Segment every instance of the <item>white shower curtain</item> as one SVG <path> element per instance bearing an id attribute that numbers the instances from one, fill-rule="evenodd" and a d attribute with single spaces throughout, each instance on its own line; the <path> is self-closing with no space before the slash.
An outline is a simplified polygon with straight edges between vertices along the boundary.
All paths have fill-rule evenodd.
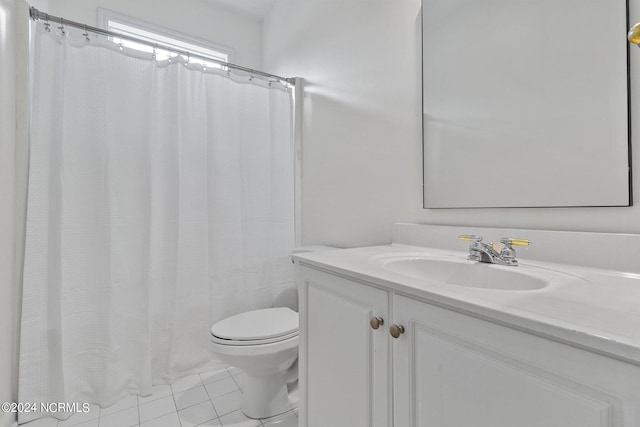
<path id="1" fill-rule="evenodd" d="M 94 35 L 89 43 L 78 34 L 62 38 L 54 25 L 48 33 L 42 23 L 34 24 L 33 66 L 34 76 L 27 225 L 20 357 L 19 394 L 20 402 L 95 402 L 105 407 L 128 393 L 150 394 L 152 384 L 167 383 L 184 374 L 214 368 L 218 363 L 210 350 L 209 329 L 213 322 L 242 310 L 278 305 L 295 291 L 290 255 L 294 243 L 293 162 L 291 91 L 279 84 L 253 81 L 177 59 L 157 62 L 149 54 L 121 48 Z M 24 413 L 20 422 L 43 415 Z M 53 414 L 63 419 L 69 414 Z"/>

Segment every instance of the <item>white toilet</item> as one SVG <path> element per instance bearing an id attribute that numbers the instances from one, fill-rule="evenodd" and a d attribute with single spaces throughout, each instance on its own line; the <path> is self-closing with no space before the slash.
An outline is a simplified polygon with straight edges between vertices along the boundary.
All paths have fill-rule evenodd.
<path id="1" fill-rule="evenodd" d="M 279 307 L 245 312 L 225 319 L 214 324 L 211 329 L 211 338 L 213 345 L 213 350 L 222 362 L 240 369 L 246 374 L 242 390 L 243 394 L 241 409 L 249 418 L 267 418 L 287 411 L 297 407 L 297 385 L 298 329 L 298 313 L 286 307 Z"/>

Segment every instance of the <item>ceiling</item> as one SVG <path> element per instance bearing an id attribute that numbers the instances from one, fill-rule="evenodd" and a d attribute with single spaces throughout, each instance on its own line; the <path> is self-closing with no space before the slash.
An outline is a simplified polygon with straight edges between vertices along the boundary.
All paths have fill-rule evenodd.
<path id="1" fill-rule="evenodd" d="M 214 5 L 218 5 L 252 19 L 261 20 L 263 19 L 277 0 L 203 0 Z"/>

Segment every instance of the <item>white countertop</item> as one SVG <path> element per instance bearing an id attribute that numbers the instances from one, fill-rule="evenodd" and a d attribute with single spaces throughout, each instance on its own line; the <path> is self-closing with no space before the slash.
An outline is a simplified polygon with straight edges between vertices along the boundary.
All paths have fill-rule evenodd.
<path id="1" fill-rule="evenodd" d="M 624 361 L 640 365 L 640 274 L 574 265 L 521 259 L 518 267 L 505 267 L 525 270 L 548 269 L 568 275 L 576 276 L 580 279 L 560 284 L 554 283 L 542 289 L 510 291 L 472 288 L 450 285 L 411 277 L 390 271 L 373 260 L 376 256 L 411 254 L 437 254 L 465 259 L 468 252 L 437 249 L 396 243 L 389 246 L 377 246 L 293 255 L 296 262 L 302 265 L 335 273 L 475 316 L 558 341 L 617 358 Z"/>

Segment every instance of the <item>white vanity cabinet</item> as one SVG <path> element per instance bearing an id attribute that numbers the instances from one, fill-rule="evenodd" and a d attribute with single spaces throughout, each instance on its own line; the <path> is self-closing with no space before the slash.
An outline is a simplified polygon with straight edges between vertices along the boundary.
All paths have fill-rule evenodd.
<path id="1" fill-rule="evenodd" d="M 300 391 L 300 410 L 301 426 L 314 427 L 386 427 L 390 425 L 391 388 L 389 335 L 385 326 L 388 313 L 389 295 L 387 291 L 307 268 L 299 268 L 302 275 L 299 288 L 300 302 L 300 344 L 299 353 Z M 372 318 L 382 323 L 376 330 L 371 327 Z"/>
<path id="2" fill-rule="evenodd" d="M 640 366 L 503 324 L 456 309 L 432 303 L 417 290 L 415 296 L 399 290 L 350 279 L 347 275 L 321 271 L 304 263 L 298 267 L 300 299 L 300 384 L 301 388 L 300 427 L 640 427 Z M 378 329 L 371 329 L 370 320 L 379 317 L 385 321 Z M 391 338 L 390 329 L 394 325 L 404 332 L 396 338 Z"/>
<path id="3" fill-rule="evenodd" d="M 393 341 L 394 425 L 406 427 L 511 427 L 575 427 L 640 426 L 640 367 L 583 350 L 403 296 L 393 295 L 393 321 L 404 326 L 405 333 Z"/>

